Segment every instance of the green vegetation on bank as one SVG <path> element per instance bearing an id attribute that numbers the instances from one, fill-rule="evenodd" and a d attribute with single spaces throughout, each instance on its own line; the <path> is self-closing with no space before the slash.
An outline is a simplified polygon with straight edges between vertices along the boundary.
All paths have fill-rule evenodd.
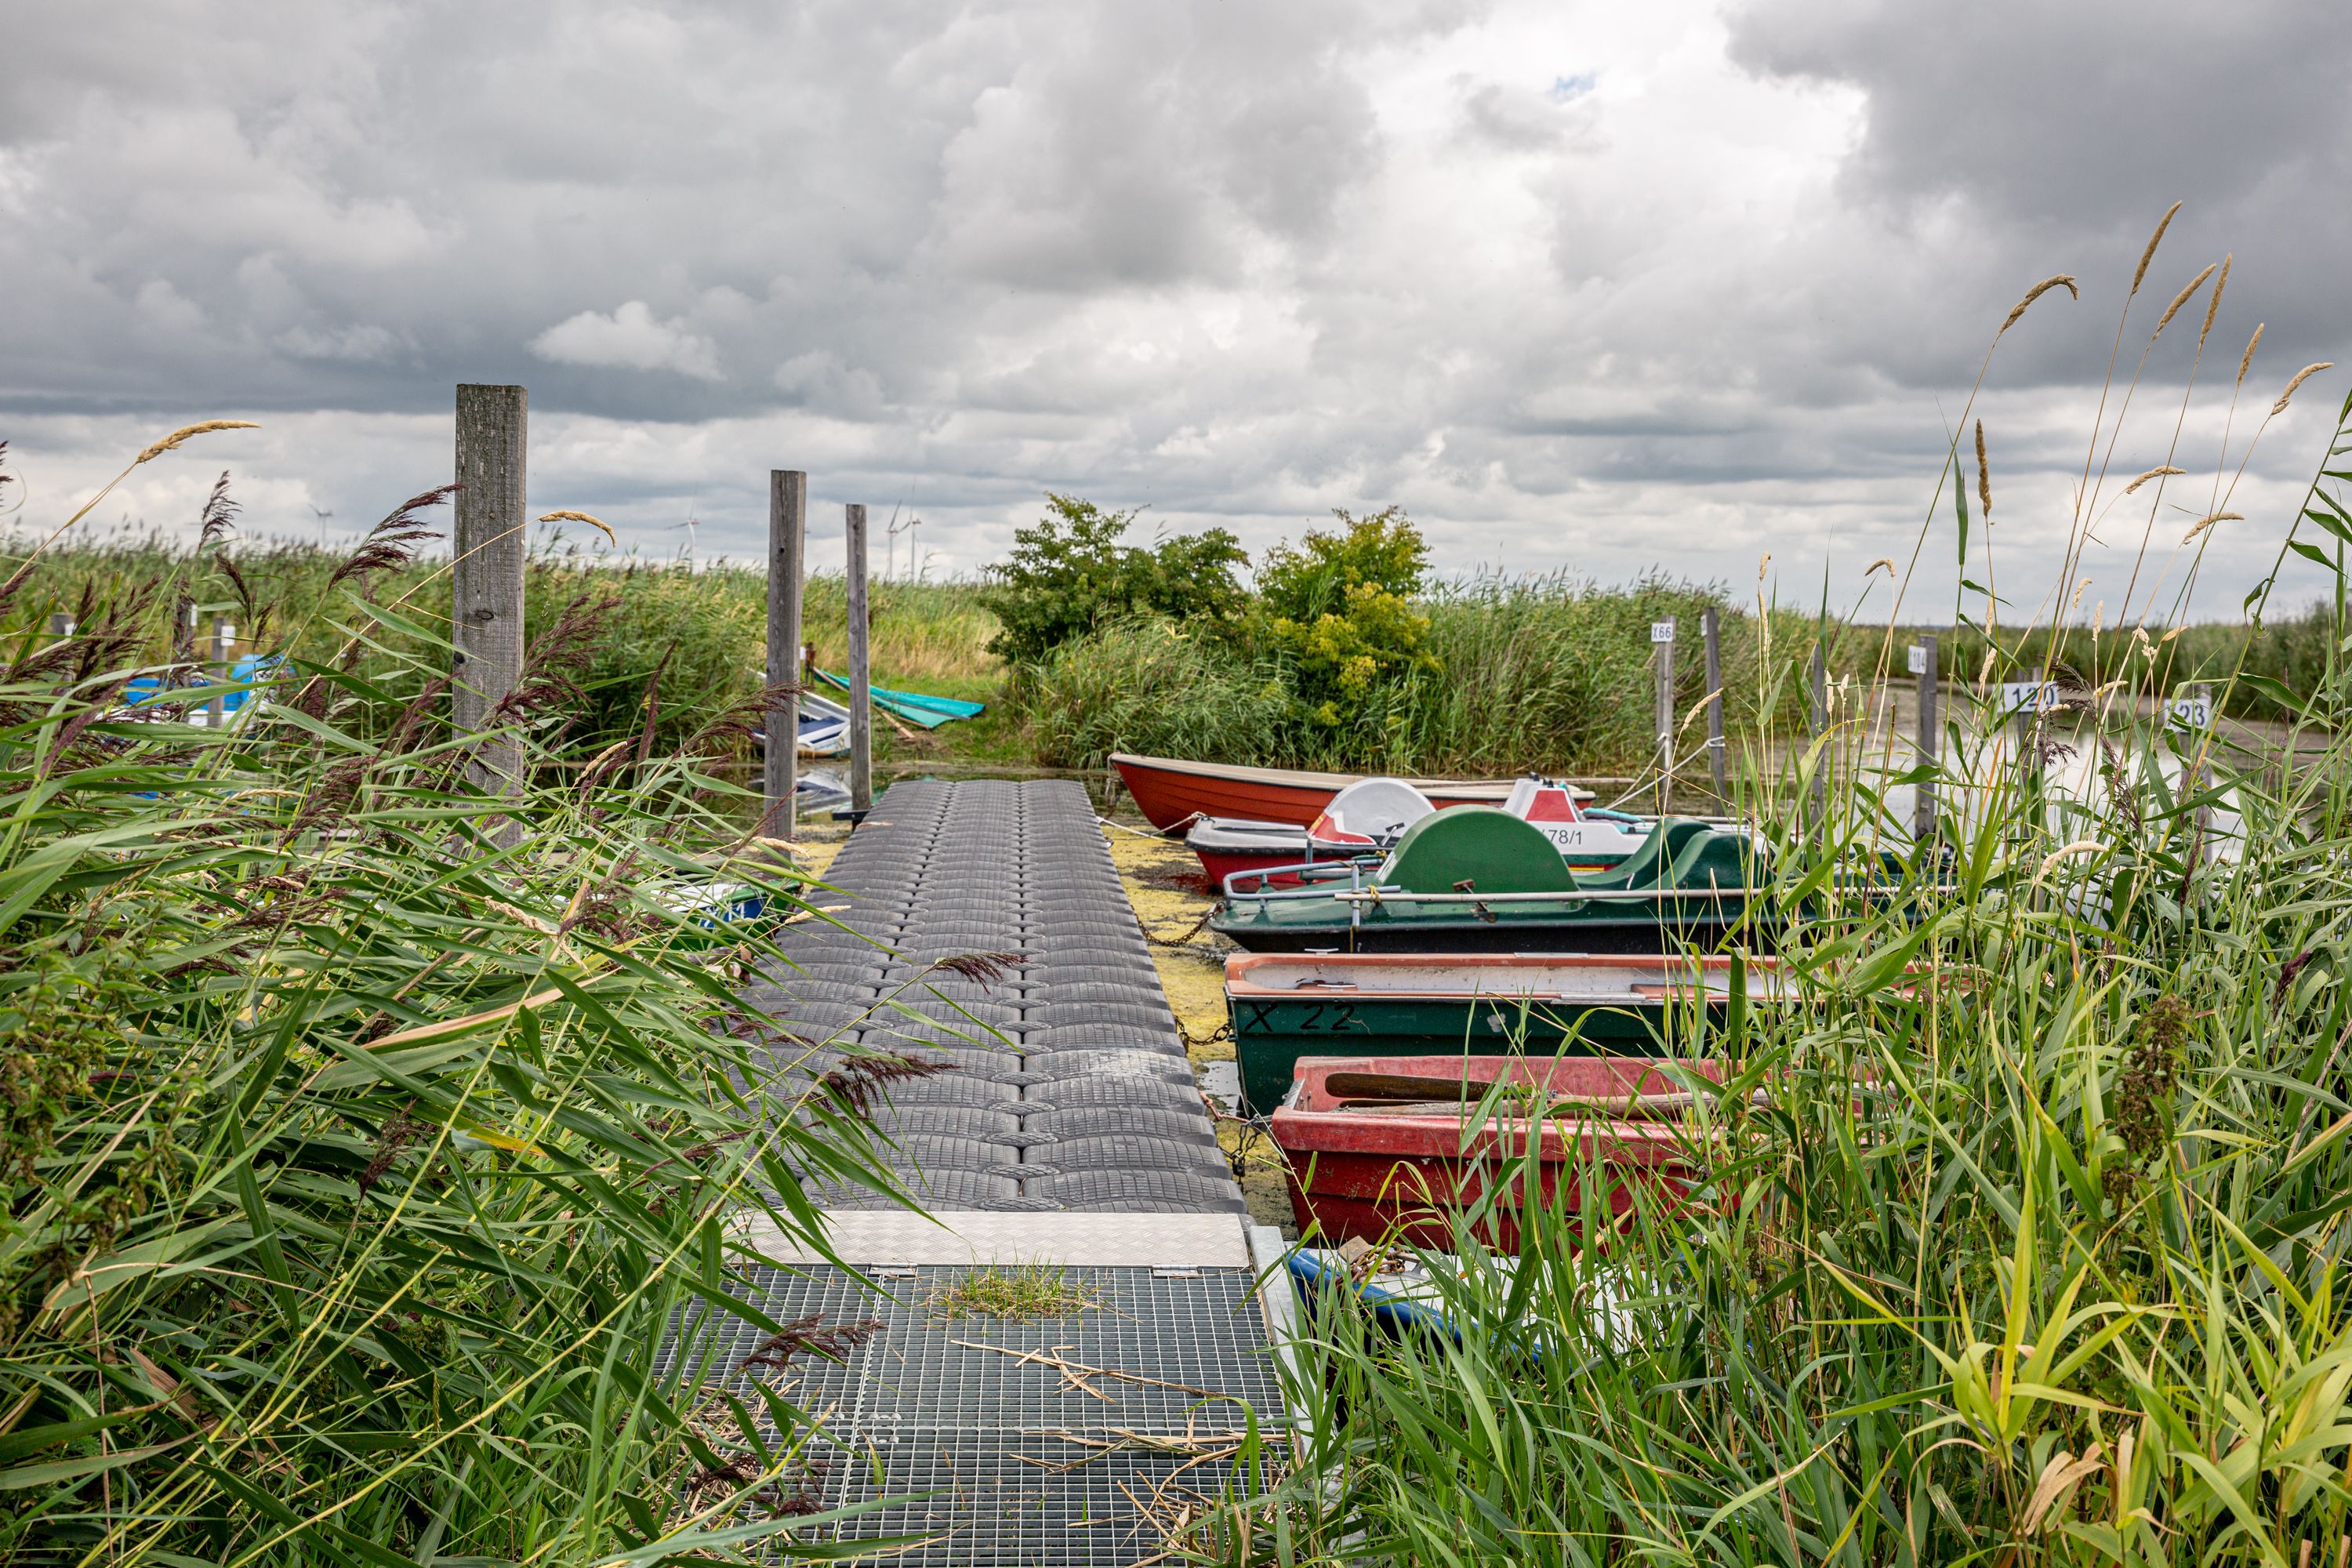
<path id="1" fill-rule="evenodd" d="M 932 762 L 1091 769 L 1119 750 L 1260 763 L 1426 773 L 1638 771 L 1653 755 L 1650 623 L 1672 616 L 1682 628 L 1675 695 L 1687 742 L 1703 732 L 1692 711 L 1706 695 L 1696 630 L 1706 608 L 1720 616 L 1728 727 L 1752 731 L 1767 689 L 1789 719 L 1802 712 L 1796 676 L 1820 637 L 1833 678 L 1903 679 L 1902 647 L 1874 626 L 1770 608 L 1765 619 L 1718 587 L 1654 576 L 1612 587 L 1568 575 L 1450 579 L 1430 573 L 1412 522 L 1393 507 L 1265 552 L 1245 586 L 1246 559 L 1223 531 L 1129 545 L 1132 517 L 1058 495 L 985 581 L 877 582 L 871 586 L 876 681 L 991 703 L 982 720 L 923 734 L 877 725 L 877 760 L 887 766 Z M 752 566 L 614 558 L 550 534 L 531 552 L 526 618 L 533 627 L 593 610 L 601 633 L 583 655 L 568 737 L 587 745 L 634 734 L 651 697 L 657 744 L 748 758 L 749 731 L 724 720 L 758 698 L 764 659 L 765 578 Z M 43 567 L 58 604 L 120 603 L 146 583 L 173 579 L 192 601 L 239 621 L 247 639 L 366 674 L 423 657 L 446 620 L 446 560 L 404 561 L 362 580 L 334 581 L 343 555 L 289 542 L 190 556 L 152 537 L 58 548 Z M 2127 677 L 2151 696 L 2242 668 L 2260 679 L 2232 688 L 2229 710 L 2244 718 L 2283 718 L 2325 668 L 2335 616 L 2317 604 L 2255 628 L 2200 623 L 2166 631 L 1942 628 L 1942 670 L 1953 680 L 2018 679 L 2047 669 L 2079 691 Z M 807 584 L 806 622 L 822 668 L 846 666 L 842 578 L 818 574 Z M 394 617 L 351 654 L 332 629 L 352 593 L 386 606 Z M 173 605 L 155 599 L 139 612 L 147 636 L 165 637 Z M 398 704 L 384 700 L 361 725 L 395 723 Z"/>
<path id="2" fill-rule="evenodd" d="M 806 1236 L 800 1173 L 881 1184 L 853 1094 L 768 1092 L 784 1041 L 741 988 L 803 881 L 743 833 L 727 790 L 692 749 L 621 747 L 584 769 L 581 687 L 614 637 L 615 616 L 594 596 L 541 622 L 520 692 L 496 713 L 535 781 L 492 799 L 445 715 L 448 651 L 416 616 L 327 595 L 325 563 L 278 556 L 302 594 L 217 557 L 222 506 L 201 552 L 141 576 L 123 557 L 43 556 L 0 585 L 0 1561 L 350 1566 L 387 1562 L 584 1563 L 730 1540 L 698 1533 L 753 1498 L 752 1537 L 794 1524 L 807 1424 L 779 1401 L 755 1419 L 659 1358 L 676 1313 L 719 1302 L 746 1214 Z M 216 731 L 187 692 L 123 710 L 130 672 L 182 679 L 171 607 L 242 574 L 245 623 L 302 657 L 269 706 Z M 373 592 L 415 576 L 400 526 L 382 531 L 337 586 Z"/>

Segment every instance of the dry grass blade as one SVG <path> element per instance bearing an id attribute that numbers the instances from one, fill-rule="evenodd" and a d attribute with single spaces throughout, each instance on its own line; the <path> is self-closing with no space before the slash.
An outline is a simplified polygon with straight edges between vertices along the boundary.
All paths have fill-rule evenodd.
<path id="1" fill-rule="evenodd" d="M 2307 365 L 2294 375 L 2273 405 L 2271 411 L 2273 416 L 2283 415 L 2286 410 L 2294 395 L 2305 381 L 2314 375 L 2333 366 L 2333 362 L 2320 362 Z"/>
<path id="2" fill-rule="evenodd" d="M 1990 489 L 1989 466 L 1986 439 L 1981 418 L 1975 424 L 1975 449 L 1979 471 L 1979 491 L 1981 510 L 1985 522 L 1990 526 L 1992 506 Z"/>
<path id="3" fill-rule="evenodd" d="M 2233 254 L 2226 254 L 2210 295 L 2200 330 L 2199 342 L 2201 347 L 2212 329 L 2233 260 Z"/>
<path id="4" fill-rule="evenodd" d="M 586 523 L 603 531 L 609 541 L 617 544 L 617 537 L 613 529 L 597 517 L 583 511 L 566 510 L 558 510 L 541 515 L 538 521 L 544 522 L 574 521 Z"/>
<path id="5" fill-rule="evenodd" d="M 224 470 L 213 487 L 200 514 L 198 549 L 208 548 L 225 541 L 234 525 L 235 519 L 241 509 L 229 496 L 230 474 Z"/>
<path id="6" fill-rule="evenodd" d="M 1026 962 L 1027 954 L 1017 952 L 955 953 L 939 960 L 931 966 L 935 971 L 943 970 L 953 973 L 985 988 L 1011 974 L 1015 967 Z"/>
<path id="7" fill-rule="evenodd" d="M 2124 494 L 2127 496 L 2135 492 L 2150 479 L 2161 477 L 2182 475 L 2187 470 L 2168 465 L 2161 465 L 2147 470 L 2137 477 L 2125 488 Z"/>
<path id="8" fill-rule="evenodd" d="M 2135 271 L 2129 294 L 2135 296 L 2143 283 L 2146 274 L 2171 221 L 2180 209 L 2183 202 L 2176 200 L 2157 225 L 2145 247 Z"/>
<path id="9" fill-rule="evenodd" d="M 2242 514 L 2225 510 L 2213 512 L 2200 520 L 2183 537 L 2184 544 L 2194 541 L 2199 535 L 2216 523 L 2226 521 L 2243 521 Z"/>
<path id="10" fill-rule="evenodd" d="M 209 420 L 182 427 L 143 449 L 134 460 L 133 466 L 145 463 L 161 455 L 177 449 L 188 440 L 199 435 L 235 429 L 259 428 L 258 425 L 253 422 L 237 420 Z"/>
<path id="11" fill-rule="evenodd" d="M 1223 1393 L 1120 1370 L 1085 1365 L 1055 1354 L 1052 1350 L 1030 1351 L 978 1342 L 947 1341 L 950 1344 L 1006 1355 L 1024 1363 L 1051 1367 L 1069 1378 L 1107 1378 L 1141 1385 L 1163 1388 L 1204 1398 L 1223 1400 L 1234 1397 Z"/>
<path id="12" fill-rule="evenodd" d="M 2160 335 L 2174 317 L 2193 295 L 2218 268 L 2218 264 L 2209 264 L 2175 296 L 2163 313 L 2150 338 Z"/>
<path id="13" fill-rule="evenodd" d="M 2252 359 L 2263 336 L 2267 323 L 2258 323 L 2248 342 L 2238 369 L 2235 385 L 2242 387 L 2250 368 Z"/>
<path id="14" fill-rule="evenodd" d="M 2002 335 L 2021 319 L 2030 306 L 2044 293 L 2055 288 L 2063 287 L 2074 300 L 2079 300 L 2079 290 L 2074 276 L 2061 274 L 2044 279 L 2032 287 L 2008 315 L 1996 335 L 1996 340 Z"/>

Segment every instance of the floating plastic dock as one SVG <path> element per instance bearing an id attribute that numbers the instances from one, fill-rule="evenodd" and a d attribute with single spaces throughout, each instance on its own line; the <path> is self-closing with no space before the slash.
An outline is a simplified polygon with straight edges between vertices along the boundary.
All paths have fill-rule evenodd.
<path id="1" fill-rule="evenodd" d="M 835 859 L 827 878 L 847 908 L 783 933 L 795 965 L 752 997 L 813 1047 L 789 1040 L 777 1048 L 779 1079 L 828 1071 L 845 1059 L 848 1044 L 889 1050 L 946 1069 L 877 1090 L 872 1121 L 896 1144 L 893 1163 L 925 1206 L 961 1211 L 1241 1213 L 1244 1208 L 1147 949 L 1081 785 L 1070 781 L 911 781 L 892 785 Z M 819 1208 L 888 1207 L 888 1200 L 863 1188 L 811 1185 Z M 967 954 L 995 955 L 1003 976 L 982 980 L 934 965 Z"/>
<path id="2" fill-rule="evenodd" d="M 769 1232 L 747 1237 L 782 1267 L 755 1268 L 730 1287 L 776 1322 L 869 1323 L 874 1336 L 835 1363 L 809 1353 L 754 1366 L 767 1335 L 747 1321 L 698 1307 L 671 1340 L 713 1385 L 761 1410 L 755 1378 L 814 1417 L 820 1429 L 782 1494 L 796 1511 L 882 1505 L 821 1533 L 836 1542 L 916 1538 L 886 1560 L 911 1564 L 1121 1564 L 1155 1560 L 1185 1520 L 1230 1488 L 1249 1488 L 1252 1444 L 1265 1467 L 1287 1463 L 1286 1422 L 1274 1361 L 1293 1303 L 1278 1231 L 1250 1226 L 1150 958 L 1082 787 L 1071 782 L 896 784 L 832 863 L 835 926 L 809 921 L 784 933 L 795 966 L 752 996 L 791 1031 L 772 1047 L 777 1085 L 789 1088 L 851 1059 L 850 1046 L 891 1051 L 945 1070 L 877 1087 L 871 1120 L 893 1142 L 892 1164 L 929 1215 L 913 1214 L 863 1188 L 808 1183 L 845 1272 Z M 947 1296 L 972 1269 L 1045 1267 L 1091 1303 L 1065 1316 L 1022 1321 L 950 1314 Z M 937 965 L 974 953 L 1003 973 L 987 979 Z"/>

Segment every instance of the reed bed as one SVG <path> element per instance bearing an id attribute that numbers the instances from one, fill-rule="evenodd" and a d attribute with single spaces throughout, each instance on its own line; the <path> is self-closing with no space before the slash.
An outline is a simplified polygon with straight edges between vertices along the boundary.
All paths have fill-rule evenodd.
<path id="1" fill-rule="evenodd" d="M 803 1175 L 886 1184 L 851 1089 L 763 1090 L 801 1046 L 769 1026 L 746 985 L 805 882 L 786 857 L 744 834 L 703 744 L 664 747 L 644 710 L 633 742 L 583 755 L 566 737 L 611 612 L 578 599 L 541 626 L 520 690 L 491 721 L 523 745 L 527 777 L 499 791 L 446 720 L 448 647 L 386 587 L 428 572 L 406 560 L 436 496 L 395 513 L 329 595 L 315 560 L 274 562 L 310 590 L 289 605 L 223 558 L 226 493 L 198 552 L 157 562 L 37 554 L 0 591 L 0 1560 L 101 1564 L 615 1563 L 816 1551 L 801 1456 L 813 1419 L 776 1394 L 757 1413 L 709 1395 L 705 1367 L 664 1361 L 670 1322 L 687 1303 L 741 1313 L 725 1287 L 748 1257 L 736 1222 L 756 1215 L 791 1237 L 811 1235 Z M 250 720 L 212 728 L 173 627 L 179 605 L 221 596 L 292 658 Z M 155 703 L 123 709 L 126 679 L 142 671 L 168 688 Z M 810 1346 L 774 1341 L 776 1365 Z"/>
<path id="2" fill-rule="evenodd" d="M 1186 1539 L 1194 1560 L 1234 1563 L 2338 1565 L 2352 1558 L 2352 813 L 2351 673 L 2332 651 L 2296 686 L 2262 691 L 2291 715 L 2292 766 L 2152 716 L 2165 678 L 2155 613 L 2116 634 L 2133 662 L 2023 730 L 1964 693 L 1935 767 L 1836 713 L 1824 740 L 1774 730 L 1811 641 L 1765 657 L 1738 773 L 1740 804 L 1771 847 L 1773 909 L 1808 921 L 1781 949 L 1794 998 L 1683 1021 L 1724 1080 L 1681 1072 L 1694 1100 L 1678 1134 L 1702 1181 L 1683 1204 L 1640 1184 L 1626 1217 L 1601 1201 L 1616 1179 L 1589 1153 L 1575 1183 L 1524 1208 L 1515 1251 L 1483 1245 L 1496 1195 L 1439 1215 L 1452 1239 L 1444 1254 L 1391 1242 L 1432 1268 L 1444 1328 L 1395 1331 L 1347 1289 L 1317 1299 L 1286 1383 L 1300 1421 L 1295 1470 L 1276 1487 L 1236 1480 Z M 2055 639 L 1985 626 L 1996 679 L 2058 678 Z M 1957 442 L 1926 535 L 1948 548 L 1956 490 L 2000 493 L 1969 446 Z M 2345 399 L 2308 509 L 2340 519 L 2352 417 Z M 1910 842 L 1908 790 L 1934 782 L 1945 806 L 1936 836 Z M 1884 630 L 1848 667 L 1887 671 L 1903 639 Z M 2289 545 L 2279 557 L 2334 573 L 2334 549 Z M 2275 680 L 2237 663 L 2199 671 L 2229 686 Z M 1465 1120 L 1501 1123 L 1499 1099 Z M 2247 606 L 2260 619 L 2278 575 Z"/>
<path id="3" fill-rule="evenodd" d="M 745 733 L 710 734 L 712 720 L 757 696 L 765 679 L 766 587 L 764 570 L 727 562 L 650 561 L 584 549 L 558 531 L 536 536 L 526 573 L 526 626 L 551 626 L 574 603 L 604 605 L 598 637 L 576 674 L 570 740 L 601 745 L 635 732 L 646 681 L 660 672 L 656 743 L 670 751 L 699 733 L 726 755 L 750 755 Z M 43 557 L 45 598 L 69 613 L 86 592 L 111 604 L 152 583 L 179 583 L 205 616 L 222 613 L 264 648 L 318 662 L 342 657 L 350 595 L 364 588 L 374 602 L 397 608 L 398 623 L 375 626 L 354 672 L 372 679 L 381 658 L 385 679 L 431 656 L 448 622 L 447 561 L 428 555 L 398 563 L 358 584 L 334 580 L 349 553 L 282 539 L 193 553 L 186 542 L 152 532 L 78 542 L 70 535 Z M 966 583 L 889 582 L 871 584 L 874 679 L 954 696 L 988 697 L 999 670 L 984 646 L 995 626 Z M 807 583 L 805 629 L 820 666 L 838 673 L 846 667 L 844 578 L 818 574 Z M 398 704 L 386 696 L 360 721 L 372 725 L 397 722 Z M 168 639 L 168 605 L 152 605 L 144 623 L 157 639 Z M 0 559 L 23 558 L 32 540 L 0 540 Z"/>

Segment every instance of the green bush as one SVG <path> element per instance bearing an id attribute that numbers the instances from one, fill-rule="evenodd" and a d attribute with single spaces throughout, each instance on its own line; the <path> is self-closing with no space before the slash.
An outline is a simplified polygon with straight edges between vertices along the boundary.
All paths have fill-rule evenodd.
<path id="1" fill-rule="evenodd" d="M 1292 703 L 1276 668 L 1246 660 L 1222 639 L 1160 617 L 1118 621 L 1054 650 L 1036 668 L 1029 691 L 1029 721 L 1037 760 L 1045 765 L 1095 769 L 1114 751 L 1257 763 L 1279 754 Z"/>
<path id="2" fill-rule="evenodd" d="M 1164 539 L 1149 550 L 1120 542 L 1136 512 L 1105 512 L 1077 497 L 1048 494 L 1049 516 L 1017 531 L 1011 559 L 989 569 L 992 584 L 980 601 L 1002 624 L 988 650 L 1016 667 L 1034 666 L 1055 649 L 1114 620 L 1141 615 L 1220 625 L 1239 612 L 1245 597 L 1233 573 L 1248 562 L 1234 535 L 1222 528 Z"/>
<path id="3" fill-rule="evenodd" d="M 1437 675 L 1443 666 L 1425 647 L 1431 621 L 1415 607 L 1426 563 L 1426 546 L 1401 508 L 1393 505 L 1361 520 L 1335 508 L 1344 532 L 1307 531 L 1296 548 L 1278 545 L 1266 553 L 1256 578 L 1265 639 L 1285 655 L 1300 706 L 1310 722 L 1327 729 L 1360 726 L 1377 694 L 1408 675 Z"/>

